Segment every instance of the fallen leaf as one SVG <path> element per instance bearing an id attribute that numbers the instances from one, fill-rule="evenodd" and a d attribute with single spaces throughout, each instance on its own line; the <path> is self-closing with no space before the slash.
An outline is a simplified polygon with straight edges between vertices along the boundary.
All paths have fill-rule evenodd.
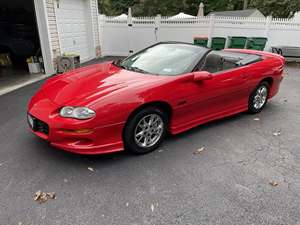
<path id="1" fill-rule="evenodd" d="M 193 153 L 195 154 L 199 154 L 206 149 L 204 148 L 206 147 L 202 147 L 198 149 Z"/>
<path id="2" fill-rule="evenodd" d="M 42 192 L 38 199 L 38 202 L 41 203 L 45 203 L 48 199 L 47 194 L 43 192 Z"/>
<path id="3" fill-rule="evenodd" d="M 273 136 L 277 136 L 281 135 L 281 130 L 277 130 L 279 131 L 273 133 Z"/>
<path id="4" fill-rule="evenodd" d="M 36 201 L 40 203 L 45 203 L 49 198 L 54 199 L 56 198 L 56 196 L 54 192 L 52 192 L 46 193 L 39 190 L 39 192 L 38 190 L 35 194 L 34 201 Z"/>
<path id="5" fill-rule="evenodd" d="M 276 181 L 273 181 L 269 182 L 270 185 L 276 187 L 274 186 L 278 186 L 278 183 Z"/>
<path id="6" fill-rule="evenodd" d="M 40 197 L 42 193 L 40 190 L 36 192 L 35 195 L 34 200 L 37 201 Z"/>
<path id="7" fill-rule="evenodd" d="M 151 204 L 151 209 L 152 213 L 154 210 L 154 206 L 155 205 Z"/>
<path id="8" fill-rule="evenodd" d="M 255 118 L 252 120 L 256 121 L 260 121 L 260 118 Z"/>
<path id="9" fill-rule="evenodd" d="M 94 171 L 94 169 L 92 167 L 88 167 L 88 170 L 92 171 L 93 173 Z"/>

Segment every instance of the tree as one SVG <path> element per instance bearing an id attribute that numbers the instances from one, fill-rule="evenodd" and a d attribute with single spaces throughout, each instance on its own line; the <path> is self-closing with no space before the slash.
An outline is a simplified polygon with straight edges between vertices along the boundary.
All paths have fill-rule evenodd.
<path id="1" fill-rule="evenodd" d="M 127 13 L 128 9 L 128 8 L 133 6 L 139 2 L 139 0 L 98 0 L 99 10 L 100 13 L 103 14 L 112 16 L 117 15 L 119 15 L 123 13 Z"/>
<path id="2" fill-rule="evenodd" d="M 197 15 L 198 8 L 201 1 L 198 0 L 143 0 L 136 4 L 133 9 L 134 15 L 143 16 L 152 16 L 158 14 L 160 14 L 164 16 L 168 16 L 176 14 L 180 12 L 184 12 L 193 15 Z M 204 4 L 206 13 L 209 13 L 210 11 L 223 10 L 232 10 L 242 5 L 241 0 L 222 0 L 224 1 L 216 0 L 204 0 L 202 1 Z"/>
<path id="3" fill-rule="evenodd" d="M 109 15 L 117 15 L 122 13 L 126 13 L 129 7 L 133 7 L 133 14 L 136 16 L 153 16 L 160 14 L 163 16 L 168 16 L 176 14 L 180 12 L 184 12 L 193 15 L 197 15 L 198 7 L 201 1 L 205 4 L 205 15 L 212 11 L 239 10 L 243 9 L 244 5 L 248 5 L 248 8 L 256 8 L 260 10 L 265 16 L 271 15 L 274 17 L 282 17 L 284 18 L 293 16 L 295 12 L 300 11 L 300 0 L 99 0 L 99 11 L 104 14 Z"/>
<path id="4" fill-rule="evenodd" d="M 111 6 L 110 0 L 98 0 L 98 5 L 99 13 L 101 14 L 110 15 L 109 10 Z"/>
<path id="5" fill-rule="evenodd" d="M 280 0 L 282 1 L 276 0 L 262 0 L 264 1 L 258 0 L 251 0 L 249 5 L 260 10 L 265 16 L 271 15 L 274 17 L 286 18 L 291 17 L 298 11 L 300 11 L 300 0 Z"/>
<path id="6" fill-rule="evenodd" d="M 135 15 L 140 16 L 151 16 L 155 15 L 160 14 L 164 16 L 168 16 L 176 14 L 176 13 L 184 10 L 184 4 L 182 0 L 142 0 L 132 8 Z"/>

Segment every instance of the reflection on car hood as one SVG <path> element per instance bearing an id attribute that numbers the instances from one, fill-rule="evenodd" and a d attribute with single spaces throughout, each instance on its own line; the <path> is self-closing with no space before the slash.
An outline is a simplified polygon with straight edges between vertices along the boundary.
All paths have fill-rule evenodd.
<path id="1" fill-rule="evenodd" d="M 86 105 L 95 100 L 119 93 L 122 91 L 126 90 L 134 92 L 134 90 L 145 87 L 152 85 L 150 84 L 167 78 L 161 76 L 142 74 L 121 69 L 110 63 L 104 63 L 81 68 L 61 75 L 57 75 L 49 80 L 43 85 L 42 90 L 44 93 L 51 101 L 60 106 L 69 105 L 75 106 Z"/>

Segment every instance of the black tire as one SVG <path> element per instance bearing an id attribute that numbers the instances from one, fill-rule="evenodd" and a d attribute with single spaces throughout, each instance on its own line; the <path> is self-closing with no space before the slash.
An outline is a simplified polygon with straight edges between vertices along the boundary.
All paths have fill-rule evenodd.
<path id="1" fill-rule="evenodd" d="M 156 107 L 151 106 L 143 109 L 139 111 L 130 118 L 125 127 L 123 135 L 123 138 L 125 150 L 131 153 L 136 154 L 145 154 L 153 151 L 159 147 L 159 146 L 163 141 L 166 135 L 168 126 L 168 117 L 166 113 L 160 109 Z M 135 133 L 138 125 L 142 119 L 153 114 L 157 115 L 160 118 L 163 123 L 163 127 L 161 135 L 154 144 L 148 147 L 143 147 L 137 144 L 137 142 L 135 139 Z"/>
<path id="2" fill-rule="evenodd" d="M 269 90 L 270 86 L 268 82 L 264 81 L 262 82 L 261 82 L 251 94 L 249 98 L 248 105 L 248 109 L 249 113 L 253 114 L 261 112 L 263 108 L 264 108 L 267 103 L 269 94 Z M 267 95 L 266 99 L 263 104 L 259 107 L 255 107 L 255 96 L 256 96 L 258 91 L 261 87 L 265 87 L 267 91 Z"/>

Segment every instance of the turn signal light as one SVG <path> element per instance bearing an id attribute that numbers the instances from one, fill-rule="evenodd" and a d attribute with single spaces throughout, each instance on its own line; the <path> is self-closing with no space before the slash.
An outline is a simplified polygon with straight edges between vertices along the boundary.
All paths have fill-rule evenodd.
<path id="1" fill-rule="evenodd" d="M 62 129 L 64 130 L 60 130 L 64 133 L 69 134 L 88 134 L 93 132 L 93 129 L 84 129 L 72 130 L 68 130 Z"/>

